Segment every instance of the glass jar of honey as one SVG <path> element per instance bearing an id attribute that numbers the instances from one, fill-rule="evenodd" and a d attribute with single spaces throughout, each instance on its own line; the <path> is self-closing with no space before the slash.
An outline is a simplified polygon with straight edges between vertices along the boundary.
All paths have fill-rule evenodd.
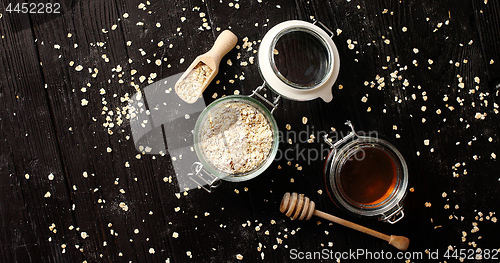
<path id="1" fill-rule="evenodd" d="M 350 121 L 345 123 L 353 130 L 346 136 L 334 143 L 325 135 L 325 142 L 330 145 L 331 150 L 325 162 L 324 175 L 329 196 L 336 205 L 343 210 L 352 214 L 363 217 L 377 217 L 379 220 L 393 224 L 401 220 L 404 216 L 402 202 L 406 194 L 408 183 L 408 170 L 407 165 L 402 155 L 393 145 L 377 136 L 367 136 L 356 133 Z"/>

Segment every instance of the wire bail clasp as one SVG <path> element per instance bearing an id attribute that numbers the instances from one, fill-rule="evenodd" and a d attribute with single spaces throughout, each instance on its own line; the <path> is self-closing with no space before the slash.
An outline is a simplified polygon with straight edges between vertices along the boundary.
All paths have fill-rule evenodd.
<path id="1" fill-rule="evenodd" d="M 351 121 L 349 120 L 344 123 L 344 124 L 350 127 L 351 130 L 349 134 L 344 137 L 340 140 L 339 140 L 334 143 L 333 144 L 332 139 L 329 138 L 328 134 L 325 134 L 323 137 L 324 142 L 330 146 L 331 148 L 338 149 L 340 145 L 344 143 L 357 136 L 357 134 Z"/>
<path id="2" fill-rule="evenodd" d="M 268 100 L 265 96 L 261 95 L 259 92 L 265 89 L 266 84 L 265 80 L 264 83 L 260 86 L 259 86 L 254 90 L 253 91 L 251 95 L 249 95 L 249 97 L 256 96 L 262 100 L 264 102 L 272 107 L 271 114 L 273 114 L 274 110 L 278 107 L 281 96 L 282 95 L 278 95 L 273 101 Z"/>
<path id="3" fill-rule="evenodd" d="M 394 224 L 404 218 L 404 214 L 403 207 L 401 204 L 399 204 L 387 215 L 385 215 L 385 214 L 380 217 L 379 220 L 385 222 L 392 224 Z"/>
<path id="4" fill-rule="evenodd" d="M 192 173 L 187 173 L 188 177 L 202 188 L 208 192 L 211 193 L 213 188 L 214 188 L 218 187 L 221 183 L 221 179 L 213 175 L 209 172 L 204 169 L 203 170 L 203 166 L 204 165 L 199 162 L 194 162 L 191 168 L 192 169 Z M 207 184 L 208 188 L 204 186 Z"/>
<path id="5" fill-rule="evenodd" d="M 324 30 L 329 34 L 330 38 L 333 38 L 334 34 L 329 28 L 320 21 L 318 20 L 314 20 L 313 25 L 319 24 L 317 25 Z"/>

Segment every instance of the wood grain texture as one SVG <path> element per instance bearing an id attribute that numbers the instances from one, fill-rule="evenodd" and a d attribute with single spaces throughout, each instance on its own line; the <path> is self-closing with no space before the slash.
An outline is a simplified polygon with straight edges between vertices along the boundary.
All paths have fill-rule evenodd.
<path id="1" fill-rule="evenodd" d="M 71 210 L 71 202 L 67 197 L 68 192 L 59 145 L 54 128 L 54 122 L 45 87 L 45 80 L 42 74 L 41 65 L 36 47 L 36 39 L 32 34 L 30 21 L 27 15 L 7 16 L 1 19 L 2 26 L 1 79 L 1 98 L 3 107 L 1 111 L 2 149 L 2 180 L 1 189 L 4 194 L 1 202 L 2 216 L 2 262 L 30 262 L 34 261 L 45 262 L 77 261 L 81 258 L 75 254 L 64 254 L 62 245 L 73 239 L 64 224 L 72 225 L 74 220 Z M 53 174 L 53 180 L 48 178 Z"/>
<path id="2" fill-rule="evenodd" d="M 290 258 L 291 249 L 302 251 L 320 251 L 324 248 L 337 252 L 360 249 L 397 252 L 387 243 L 319 219 L 308 221 L 291 221 L 279 212 L 280 200 L 284 192 L 300 192 L 311 198 L 318 209 L 381 232 L 405 236 L 412 240 L 409 252 L 440 251 L 440 262 L 449 244 L 456 249 L 496 249 L 500 247 L 496 219 L 500 205 L 498 156 L 500 124 L 498 116 L 500 66 L 498 1 L 396 1 L 388 0 L 366 1 L 277 1 L 230 1 L 208 0 L 143 1 L 139 0 L 89 1 L 61 1 L 61 14 L 20 14 L 6 12 L 7 1 L 2 1 L 0 7 L 0 190 L 4 193 L 0 198 L 0 262 L 299 262 Z M 185 70 L 195 57 L 209 50 L 219 33 L 228 28 L 239 37 L 238 45 L 222 59 L 219 73 L 203 94 L 207 104 L 223 96 L 238 94 L 248 95 L 263 82 L 258 69 L 257 50 L 265 33 L 277 23 L 295 19 L 310 21 L 319 20 L 334 33 L 333 39 L 339 49 L 341 64 L 339 77 L 332 89 L 334 98 L 330 104 L 318 99 L 305 102 L 282 99 L 274 114 L 282 136 L 279 153 L 274 163 L 260 177 L 241 183 L 225 182 L 211 194 L 199 189 L 184 191 L 185 175 L 176 174 L 176 163 L 168 148 L 164 155 L 152 155 L 135 149 L 127 107 L 129 99 L 152 83 Z M 335 130 L 347 134 L 346 120 L 351 120 L 358 131 L 374 131 L 397 147 L 406 159 L 410 172 L 409 191 L 404 201 L 405 218 L 395 225 L 383 224 L 372 218 L 358 218 L 337 208 L 328 196 L 323 166 L 330 149 L 321 139 L 322 132 Z M 163 129 L 169 134 L 175 132 L 176 126 Z"/>
<path id="3" fill-rule="evenodd" d="M 490 81 L 499 78 L 500 67 L 499 64 L 494 62 L 498 60 L 498 51 L 500 40 L 496 30 L 500 24 L 498 16 L 494 15 L 500 8 L 499 2 L 472 1 L 472 4 L 474 8 L 474 16 L 470 17 L 472 23 L 477 27 L 484 59 L 488 69 L 488 76 Z"/>

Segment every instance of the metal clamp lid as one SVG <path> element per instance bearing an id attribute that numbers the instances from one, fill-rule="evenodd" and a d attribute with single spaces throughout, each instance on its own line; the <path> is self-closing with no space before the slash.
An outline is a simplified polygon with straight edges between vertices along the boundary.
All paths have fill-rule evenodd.
<path id="1" fill-rule="evenodd" d="M 316 20 L 312 23 L 315 25 L 317 24 L 324 30 L 329 34 L 330 38 L 333 38 L 334 34 L 329 28 L 320 21 L 318 20 Z"/>
<path id="2" fill-rule="evenodd" d="M 351 129 L 350 133 L 346 136 L 339 140 L 334 143 L 332 141 L 326 133 L 323 137 L 324 142 L 328 144 L 332 149 L 338 149 L 340 145 L 341 145 L 358 136 L 351 121 L 349 120 L 344 123 L 344 124 L 350 127 Z"/>
<path id="3" fill-rule="evenodd" d="M 265 90 L 266 83 L 264 80 L 264 83 L 260 86 L 259 86 L 254 90 L 253 91 L 251 95 L 249 95 L 249 97 L 253 97 L 254 95 L 256 96 L 264 102 L 272 107 L 271 114 L 273 114 L 274 110 L 278 107 L 281 96 L 282 95 L 279 95 L 272 101 L 269 100 L 264 96 L 259 93 L 260 91 Z"/>
<path id="4" fill-rule="evenodd" d="M 400 204 L 398 204 L 394 209 L 390 211 L 385 214 L 381 215 L 382 216 L 378 219 L 381 221 L 386 222 L 392 224 L 394 224 L 400 221 L 404 216 L 403 206 Z"/>
<path id="5" fill-rule="evenodd" d="M 192 169 L 192 173 L 188 173 L 188 177 L 202 188 L 208 192 L 211 193 L 213 188 L 215 188 L 219 186 L 222 182 L 219 178 L 213 175 L 209 172 L 204 169 L 203 170 L 203 165 L 199 162 L 194 162 L 191 168 Z M 207 184 L 208 188 L 204 186 Z"/>

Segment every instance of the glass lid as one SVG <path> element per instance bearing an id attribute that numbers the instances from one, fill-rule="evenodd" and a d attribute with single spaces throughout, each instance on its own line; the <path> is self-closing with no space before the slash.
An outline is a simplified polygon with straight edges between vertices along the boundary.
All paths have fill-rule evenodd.
<path id="1" fill-rule="evenodd" d="M 332 71 L 332 64 L 330 51 L 327 47 L 327 43 L 318 36 L 315 32 L 305 28 L 293 28 L 281 33 L 276 37 L 273 51 L 272 60 L 273 70 L 281 80 L 298 89 L 309 89 L 314 88 L 321 84 Z"/>
<path id="2" fill-rule="evenodd" d="M 337 78 L 339 72 L 340 62 L 338 51 L 330 35 L 317 25 L 308 22 L 296 20 L 291 20 L 280 23 L 269 30 L 264 37 L 259 47 L 258 56 L 259 71 L 263 79 L 268 87 L 278 94 L 292 100 L 302 101 L 311 100 L 320 97 L 326 102 L 330 102 L 333 98 L 331 89 Z"/>

